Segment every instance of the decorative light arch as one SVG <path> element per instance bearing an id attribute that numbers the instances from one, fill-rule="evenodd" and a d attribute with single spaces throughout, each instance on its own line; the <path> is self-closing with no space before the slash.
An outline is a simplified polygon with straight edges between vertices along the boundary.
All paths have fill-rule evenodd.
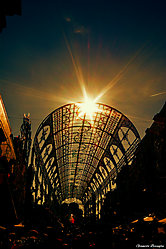
<path id="1" fill-rule="evenodd" d="M 92 114 L 88 115 L 82 112 L 81 103 L 71 103 L 63 106 L 55 110 L 46 117 L 40 125 L 37 131 L 34 139 L 31 162 L 33 163 L 35 170 L 35 184 L 33 184 L 34 192 L 38 194 L 35 195 L 35 200 L 37 201 L 39 192 L 38 184 L 42 181 L 47 187 L 47 195 L 56 198 L 60 204 L 65 200 L 75 198 L 85 203 L 87 199 L 88 194 L 93 191 L 96 195 L 101 191 L 100 195 L 104 194 L 106 189 L 111 189 L 111 182 L 115 180 L 122 167 L 127 166 L 131 163 L 135 151 L 140 140 L 140 136 L 131 121 L 123 114 L 114 108 L 100 103 L 96 104 Z M 40 187 L 40 198 L 46 199 L 45 194 Z"/>

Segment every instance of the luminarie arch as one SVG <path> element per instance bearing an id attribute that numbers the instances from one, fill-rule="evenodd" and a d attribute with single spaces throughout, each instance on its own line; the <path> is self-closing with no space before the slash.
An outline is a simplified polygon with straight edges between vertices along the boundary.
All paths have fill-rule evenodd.
<path id="1" fill-rule="evenodd" d="M 35 202 L 40 204 L 48 203 L 55 198 L 59 204 L 67 200 L 73 199 L 81 201 L 86 206 L 95 196 L 97 204 L 101 200 L 104 194 L 108 191 L 116 187 L 115 181 L 118 174 L 123 167 L 131 163 L 135 151 L 140 140 L 140 137 L 135 127 L 129 119 L 119 111 L 112 107 L 99 103 L 94 105 L 97 106 L 90 115 L 82 112 L 81 103 L 72 103 L 63 106 L 55 110 L 46 117 L 41 123 L 37 130 L 34 140 L 32 152 L 32 164 L 34 168 L 33 194 Z"/>

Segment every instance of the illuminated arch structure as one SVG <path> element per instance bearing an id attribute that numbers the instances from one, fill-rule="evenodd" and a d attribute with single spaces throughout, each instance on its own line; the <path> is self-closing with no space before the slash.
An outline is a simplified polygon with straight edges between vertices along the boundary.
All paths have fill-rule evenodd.
<path id="1" fill-rule="evenodd" d="M 140 140 L 140 136 L 131 121 L 119 111 L 109 106 L 102 104 L 96 104 L 96 109 L 91 117 L 81 113 L 80 103 L 72 103 L 61 107 L 49 114 L 40 125 L 35 135 L 32 153 L 32 163 L 35 171 L 33 185 L 33 194 L 35 202 L 39 204 L 48 204 L 51 200 L 56 199 L 59 204 L 65 201 L 69 202 L 75 200 L 81 201 L 85 208 L 85 215 L 94 213 L 100 217 L 100 211 L 104 196 L 109 191 L 113 190 L 116 186 L 116 178 L 122 167 L 130 165 L 132 161 L 134 154 Z M 95 203 L 95 208 L 92 202 Z"/>

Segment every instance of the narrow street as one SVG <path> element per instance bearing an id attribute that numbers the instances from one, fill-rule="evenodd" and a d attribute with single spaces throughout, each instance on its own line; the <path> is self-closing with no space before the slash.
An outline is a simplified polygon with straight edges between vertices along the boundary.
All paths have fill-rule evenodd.
<path id="1" fill-rule="evenodd" d="M 165 239 L 166 219 L 157 222 L 155 221 L 141 221 L 132 223 L 129 225 L 120 226 L 112 229 L 108 225 L 96 223 L 97 224 L 87 224 L 81 228 L 77 226 L 72 224 L 67 227 L 60 223 L 55 226 L 35 227 L 31 226 L 25 226 L 21 224 L 13 226 L 9 226 L 8 228 L 0 227 L 0 248 L 3 249 L 61 249 L 65 248 L 68 249 L 88 249 L 95 248 L 93 249 L 107 248 L 111 249 L 126 248 L 134 248 L 138 247 L 142 245 L 146 245 L 147 247 L 154 248 L 158 247 L 163 248 L 165 247 Z"/>
<path id="2" fill-rule="evenodd" d="M 166 1 L 120 1 L 39 0 L 0 0 L 0 196 L 0 249 L 107 249 L 166 248 L 166 53 Z"/>

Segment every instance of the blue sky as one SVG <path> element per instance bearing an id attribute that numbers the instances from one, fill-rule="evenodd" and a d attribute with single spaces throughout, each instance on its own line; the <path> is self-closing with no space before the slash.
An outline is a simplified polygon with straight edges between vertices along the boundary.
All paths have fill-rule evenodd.
<path id="1" fill-rule="evenodd" d="M 151 124 L 153 116 L 162 108 L 166 98 L 166 19 L 165 12 L 166 8 L 165 1 L 56 1 L 22 0 L 22 15 L 7 17 L 7 27 L 0 35 L 0 92 L 4 101 L 14 135 L 18 135 L 23 113 L 31 113 L 33 136 L 41 121 L 52 111 L 58 107 L 70 102 L 81 101 L 83 97 L 81 87 L 82 83 L 90 97 L 94 98 L 102 93 L 99 102 L 112 106 L 128 116 L 135 125 L 142 137 L 146 129 Z"/>

